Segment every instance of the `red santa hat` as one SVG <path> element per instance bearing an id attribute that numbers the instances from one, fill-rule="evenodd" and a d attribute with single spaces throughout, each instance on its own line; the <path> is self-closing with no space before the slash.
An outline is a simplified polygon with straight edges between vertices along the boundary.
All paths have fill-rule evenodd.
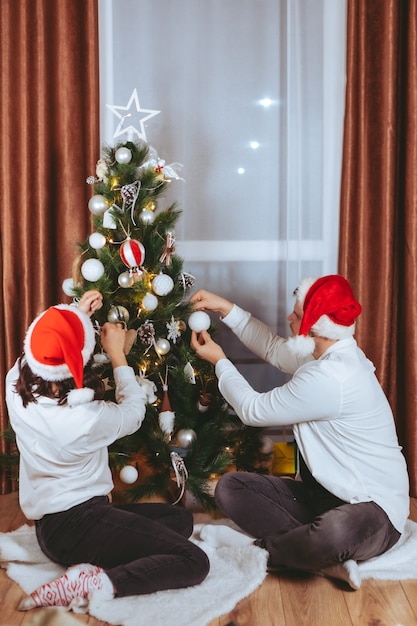
<path id="1" fill-rule="evenodd" d="M 355 321 L 361 312 L 361 305 L 356 301 L 351 287 L 347 280 L 339 275 L 329 275 L 318 279 L 309 277 L 302 280 L 294 293 L 297 299 L 303 307 L 303 315 L 298 335 L 295 339 L 295 344 L 292 348 L 301 349 L 303 339 L 305 342 L 306 354 L 313 352 L 314 348 L 310 334 L 333 340 L 339 340 L 353 335 L 355 330 Z"/>
<path id="2" fill-rule="evenodd" d="M 90 359 L 95 347 L 95 339 L 94 330 L 88 315 L 76 307 L 64 304 L 60 304 L 49 308 L 38 316 L 29 327 L 24 340 L 24 352 L 27 363 L 33 373 L 47 381 L 61 381 L 66 379 L 73 378 L 77 389 L 70 391 L 67 397 L 67 403 L 72 406 L 93 400 L 94 392 L 91 388 L 83 388 L 84 367 Z"/>

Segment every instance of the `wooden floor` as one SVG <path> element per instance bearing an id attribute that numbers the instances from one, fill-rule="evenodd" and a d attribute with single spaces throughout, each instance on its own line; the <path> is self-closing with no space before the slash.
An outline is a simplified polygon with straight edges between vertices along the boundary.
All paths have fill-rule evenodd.
<path id="1" fill-rule="evenodd" d="M 417 580 L 396 582 L 387 581 L 364 580 L 359 591 L 349 591 L 342 588 L 332 581 L 318 576 L 284 577 L 269 573 L 264 583 L 247 598 L 241 601 L 231 613 L 214 620 L 208 626 L 417 626 Z M 16 608 L 23 594 L 19 587 L 7 577 L 4 570 L 0 570 L 0 626 L 35 625 L 36 617 L 41 611 L 19 612 Z M 20 510 L 16 492 L 0 497 L 0 532 L 7 532 L 15 529 L 27 522 Z M 99 621 L 86 615 L 75 615 L 70 623 L 83 623 L 92 626 L 108 626 L 106 622 Z M 181 624 L 181 616 L 171 616 L 167 607 L 167 624 Z M 411 519 L 417 522 L 417 500 L 411 499 Z M 63 615 L 62 621 L 54 621 L 53 625 L 60 626 L 66 621 Z M 138 626 L 150 626 L 141 623 L 138 617 Z M 154 624 L 151 626 L 165 626 L 165 624 Z"/>

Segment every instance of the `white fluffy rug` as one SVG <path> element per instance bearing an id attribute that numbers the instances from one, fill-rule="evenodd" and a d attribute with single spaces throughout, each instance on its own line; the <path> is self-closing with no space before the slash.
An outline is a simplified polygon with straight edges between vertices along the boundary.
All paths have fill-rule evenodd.
<path id="1" fill-rule="evenodd" d="M 153 624 L 157 625 L 169 622 L 171 617 L 183 626 L 205 626 L 212 620 L 231 611 L 239 601 L 247 596 L 259 586 L 265 578 L 267 570 L 266 564 L 267 552 L 252 545 L 237 548 L 213 548 L 197 539 L 202 524 L 196 524 L 192 540 L 203 548 L 209 557 L 211 566 L 210 573 L 203 583 L 197 586 L 184 589 L 159 592 L 152 594 L 104 601 L 99 601 L 97 596 L 90 599 L 89 614 L 103 621 L 120 626 L 137 626 Z M 18 583 L 26 594 L 30 593 L 39 586 L 61 575 L 65 570 L 47 559 L 38 546 L 33 526 L 25 525 L 10 533 L 0 533 L 0 566 L 6 569 L 9 577 Z"/>
<path id="2" fill-rule="evenodd" d="M 397 544 L 384 554 L 359 564 L 359 569 L 362 579 L 371 578 L 385 580 L 394 580 L 417 579 L 417 523 L 410 520 L 407 520 L 404 532 Z"/>
<path id="3" fill-rule="evenodd" d="M 196 524 L 193 540 L 203 548 L 209 556 L 211 564 L 210 574 L 202 584 L 191 588 L 160 592 L 149 595 L 117 599 L 99 602 L 97 597 L 90 600 L 89 613 L 100 620 L 119 626 L 135 626 L 166 623 L 167 615 L 175 616 L 182 626 L 205 626 L 213 619 L 231 611 L 240 600 L 246 597 L 262 583 L 266 574 L 266 552 L 252 545 L 236 548 L 223 548 L 215 549 L 198 540 L 201 524 Z M 47 559 L 39 549 L 33 526 L 24 525 L 12 533 L 0 533 L 0 566 L 6 569 L 9 577 L 16 581 L 27 595 L 40 585 L 61 575 L 64 570 Z M 417 523 L 408 519 L 404 533 L 397 544 L 383 555 L 359 564 L 359 569 L 362 579 L 369 578 L 388 580 L 417 579 Z M 229 520 L 216 520 L 209 523 L 232 525 Z"/>

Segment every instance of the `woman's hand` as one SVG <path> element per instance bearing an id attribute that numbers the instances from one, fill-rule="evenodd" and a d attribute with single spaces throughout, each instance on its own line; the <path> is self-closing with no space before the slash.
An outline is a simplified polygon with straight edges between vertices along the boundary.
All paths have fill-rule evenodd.
<path id="1" fill-rule="evenodd" d="M 199 290 L 190 298 L 190 302 L 194 304 L 194 310 L 208 310 L 220 313 L 221 317 L 225 317 L 230 312 L 233 307 L 233 303 L 222 297 L 204 290 Z"/>
<path id="2" fill-rule="evenodd" d="M 101 308 L 103 304 L 103 299 L 102 295 L 99 291 L 95 290 L 91 290 L 84 293 L 81 298 L 78 304 L 78 308 L 85 313 L 91 317 L 93 313 Z"/>
<path id="3" fill-rule="evenodd" d="M 124 352 L 124 348 L 127 330 L 120 324 L 116 324 L 107 322 L 101 327 L 101 344 L 104 350 L 110 359 L 113 368 L 123 365 L 127 365 L 126 357 Z"/>
<path id="4" fill-rule="evenodd" d="M 191 345 L 198 357 L 209 362 L 214 365 L 221 359 L 227 358 L 223 350 L 211 337 L 207 331 L 204 330 L 197 334 L 196 331 L 192 331 L 191 341 Z"/>

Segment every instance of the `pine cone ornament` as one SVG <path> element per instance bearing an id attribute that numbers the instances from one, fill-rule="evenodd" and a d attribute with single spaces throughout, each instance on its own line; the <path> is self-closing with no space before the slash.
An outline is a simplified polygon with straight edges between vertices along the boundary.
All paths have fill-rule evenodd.
<path id="1" fill-rule="evenodd" d="M 146 321 L 137 329 L 137 334 L 141 342 L 145 345 L 152 345 L 155 335 L 155 330 L 154 326 L 152 322 Z"/>

